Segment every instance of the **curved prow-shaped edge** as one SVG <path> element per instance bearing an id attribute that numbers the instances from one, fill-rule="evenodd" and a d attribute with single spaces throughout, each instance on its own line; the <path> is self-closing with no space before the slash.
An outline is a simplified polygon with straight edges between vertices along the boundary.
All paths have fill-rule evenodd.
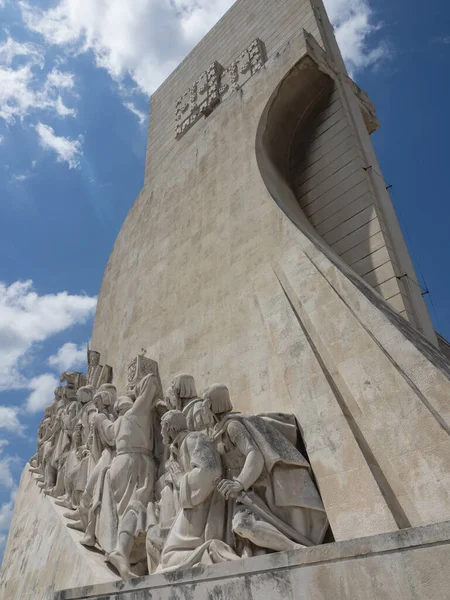
<path id="1" fill-rule="evenodd" d="M 272 95 L 264 110 L 258 127 L 256 141 L 256 158 L 261 175 L 270 194 L 279 207 L 298 228 L 317 243 L 321 242 L 320 238 L 302 210 L 289 181 L 289 163 L 291 146 L 294 136 L 303 125 L 306 129 L 315 108 L 332 90 L 334 82 L 331 77 L 319 69 L 317 64 L 307 55 L 288 72 Z"/>
<path id="2" fill-rule="evenodd" d="M 293 141 L 299 139 L 304 133 L 305 139 L 311 134 L 310 130 L 315 116 L 322 106 L 326 104 L 337 82 L 332 70 L 321 66 L 310 53 L 305 53 L 304 57 L 287 72 L 269 99 L 262 113 L 256 133 L 255 150 L 258 167 L 266 187 L 276 204 L 292 222 L 351 282 L 437 367 L 450 379 L 450 363 L 430 342 L 406 321 L 360 276 L 327 243 L 316 230 L 302 209 L 291 182 L 290 163 Z"/>

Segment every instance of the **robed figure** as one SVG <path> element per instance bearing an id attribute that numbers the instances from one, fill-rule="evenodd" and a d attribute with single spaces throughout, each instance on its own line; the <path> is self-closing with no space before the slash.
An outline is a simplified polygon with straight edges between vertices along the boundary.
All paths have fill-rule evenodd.
<path id="1" fill-rule="evenodd" d="M 227 501 L 224 539 L 242 556 L 250 556 L 266 551 L 283 551 L 321 543 L 328 527 L 328 520 L 318 491 L 312 479 L 309 463 L 286 437 L 264 418 L 233 413 L 228 388 L 221 383 L 210 387 L 205 393 L 204 407 L 206 416 L 214 426 L 212 433 L 213 440 L 221 455 L 224 472 L 224 477 L 217 488 Z"/>
<path id="2" fill-rule="evenodd" d="M 139 562 L 146 568 L 145 534 L 149 523 L 147 509 L 154 500 L 154 489 L 157 471 L 158 439 L 160 400 L 162 395 L 159 380 L 155 374 L 148 374 L 136 386 L 136 399 L 132 407 L 114 423 L 116 453 L 105 477 L 100 512 L 96 525 L 96 537 L 99 544 L 107 554 L 107 560 L 117 568 L 122 578 L 131 578 L 140 572 Z M 136 571 L 131 571 L 131 565 L 135 565 Z"/>
<path id="3" fill-rule="evenodd" d="M 164 571 L 189 567 L 199 563 L 209 564 L 240 559 L 222 539 L 224 502 L 216 488 L 216 483 L 221 477 L 222 470 L 220 457 L 212 441 L 204 432 L 188 431 L 186 415 L 179 410 L 171 410 L 164 415 L 161 421 L 163 437 L 166 444 L 170 445 L 170 456 L 166 466 L 177 490 L 179 509 L 168 534 L 160 559 L 159 569 Z"/>

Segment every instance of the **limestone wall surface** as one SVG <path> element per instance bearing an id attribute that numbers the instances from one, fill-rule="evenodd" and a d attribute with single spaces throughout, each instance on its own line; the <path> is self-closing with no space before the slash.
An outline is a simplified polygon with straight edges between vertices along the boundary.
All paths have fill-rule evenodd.
<path id="1" fill-rule="evenodd" d="M 89 551 L 79 543 L 82 533 L 67 528 L 61 516 L 64 510 L 54 504 L 54 500 L 43 494 L 37 486 L 33 476 L 29 471 L 27 465 L 22 476 L 17 496 L 17 500 L 0 573 L 0 600 L 53 600 L 55 591 L 69 587 L 76 587 L 105 582 L 110 583 L 118 579 L 117 575 L 107 567 L 101 554 Z"/>
<path id="2" fill-rule="evenodd" d="M 312 116 L 309 131 L 300 126 L 292 142 L 290 161 L 290 178 L 299 204 L 315 229 L 339 256 L 370 284 L 403 316 L 417 327 L 419 321 L 415 316 L 402 279 L 403 272 L 395 251 L 395 242 L 386 224 L 367 172 L 367 166 L 357 138 L 346 114 L 344 102 L 339 87 L 335 85 Z"/>
<path id="3" fill-rule="evenodd" d="M 267 56 L 272 56 L 303 29 L 307 30 L 318 42 L 322 43 L 317 20 L 310 0 L 237 0 L 228 12 L 206 35 L 152 96 L 151 105 L 152 118 L 150 122 L 147 149 L 146 180 L 156 174 L 159 164 L 176 144 L 174 132 L 174 107 L 177 99 L 214 60 L 226 67 L 256 38 L 260 38 L 264 43 Z"/>
<path id="4" fill-rule="evenodd" d="M 449 522 L 438 525 L 341 543 L 282 553 L 209 567 L 201 566 L 181 573 L 156 575 L 130 581 L 62 591 L 54 600 L 148 600 L 237 600 L 253 600 L 257 598 L 295 600 L 426 600 L 448 600 L 449 575 L 447 565 L 450 558 Z"/>
<path id="5" fill-rule="evenodd" d="M 163 383 L 167 385 L 179 371 L 193 374 L 200 390 L 217 381 L 229 384 L 236 410 L 253 413 L 275 410 L 296 413 L 335 538 L 341 540 L 450 519 L 450 366 L 447 360 L 358 276 L 314 231 L 283 174 L 270 173 L 270 157 L 262 167 L 263 150 L 257 136 L 267 130 L 282 83 L 290 74 L 297 78 L 293 91 L 306 92 L 297 102 L 307 102 L 323 91 L 324 79 L 336 82 L 346 103 L 355 136 L 359 136 L 358 103 L 354 109 L 343 80 L 336 77 L 332 66 L 323 65 L 302 31 L 295 32 L 271 54 L 263 68 L 205 118 L 198 121 L 177 142 L 173 136 L 167 146 L 149 145 L 150 178 L 129 214 L 118 237 L 103 280 L 91 343 L 114 368 L 115 384 L 125 386 L 127 362 L 143 348 L 158 362 Z M 177 95 L 199 65 L 201 46 L 180 67 L 188 73 L 179 85 L 175 75 L 157 95 L 152 107 L 153 137 L 165 112 L 157 102 L 173 106 Z M 250 40 L 231 36 L 234 56 Z M 310 23 L 315 10 L 309 5 L 298 24 Z M 249 27 L 256 15 L 249 13 L 247 26 L 266 43 L 263 31 Z M 210 46 L 204 57 L 227 61 Z M 169 141 L 167 123 L 162 136 Z"/>
<path id="6" fill-rule="evenodd" d="M 398 279 L 403 270 L 415 277 L 370 143 L 359 99 L 345 72 L 320 0 L 239 0 L 153 96 L 145 185 L 122 227 L 104 274 L 93 331 L 92 346 L 112 368 L 119 393 L 125 391 L 127 363 L 143 349 L 157 363 L 164 387 L 181 371 L 193 374 L 200 392 L 213 383 L 227 383 L 236 410 L 251 413 L 276 411 L 296 414 L 335 541 L 352 540 L 353 546 L 322 546 L 298 555 L 263 557 L 250 575 L 246 566 L 224 565 L 222 574 L 231 584 L 194 582 L 177 588 L 178 598 L 188 598 L 193 589 L 211 598 L 258 593 L 296 597 L 294 590 L 304 590 L 307 598 L 353 597 L 419 599 L 433 586 L 429 598 L 444 598 L 447 578 L 441 565 L 448 561 L 448 525 L 432 529 L 429 539 L 420 533 L 402 534 L 397 531 L 450 520 L 450 362 L 434 347 L 435 338 L 419 292 Z M 29 474 L 24 472 L 1 575 L 0 598 L 45 600 L 56 590 L 110 581 L 116 576 L 104 566 L 103 557 L 81 547 L 78 534 L 67 529 L 52 501 L 40 494 Z M 177 99 L 214 60 L 226 67 L 258 37 L 264 45 L 268 60 L 247 78 L 244 84 L 227 94 L 212 110 L 175 139 L 175 108 Z M 105 597 L 168 598 L 169 586 L 157 579 L 103 588 Z M 395 531 L 378 546 L 358 546 L 357 538 Z M 310 118 L 328 93 L 328 103 L 316 122 Z M 308 148 L 303 143 L 312 123 L 314 136 Z M 441 569 L 430 584 L 429 572 L 436 564 Z"/>
<path id="7" fill-rule="evenodd" d="M 361 117 L 354 111 L 349 115 L 348 101 L 338 91 L 336 100 L 341 110 L 333 112 L 333 127 L 328 129 L 329 118 L 324 126 L 326 142 L 325 148 L 331 150 L 336 139 L 335 132 L 351 133 L 354 156 L 352 162 L 343 162 L 349 151 L 335 149 L 335 160 L 343 164 L 335 173 L 334 198 L 329 199 L 330 193 L 320 196 L 321 209 L 310 221 L 318 223 L 331 216 L 346 222 L 345 240 L 341 240 L 335 250 L 341 255 L 340 246 L 347 244 L 346 260 L 405 318 L 437 345 L 437 341 L 420 290 L 384 181 Z M 257 36 L 263 41 L 267 56 L 272 57 L 303 29 L 311 34 L 327 51 L 337 71 L 346 72 L 321 0 L 238 0 L 226 14 L 199 43 L 152 96 L 145 179 L 147 183 L 176 144 L 174 133 L 174 105 L 176 100 L 214 60 L 227 67 Z M 360 213 L 368 204 L 377 215 L 360 225 Z M 329 174 L 322 172 L 316 176 L 324 188 Z M 304 165 L 298 160 L 293 169 L 303 171 Z M 360 239 L 352 245 L 352 232 Z M 357 219 L 348 225 L 347 220 L 356 215 Z M 365 194 L 361 193 L 361 186 L 365 186 Z M 315 206 L 309 206 L 308 215 Z M 348 208 L 351 199 L 356 201 Z M 331 199 L 338 200 L 329 205 Z"/>

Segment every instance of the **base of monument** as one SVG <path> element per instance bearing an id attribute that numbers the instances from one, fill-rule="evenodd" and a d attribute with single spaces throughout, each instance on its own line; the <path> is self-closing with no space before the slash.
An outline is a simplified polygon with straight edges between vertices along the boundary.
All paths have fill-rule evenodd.
<path id="1" fill-rule="evenodd" d="M 110 585 L 110 581 L 121 580 L 105 562 L 104 555 L 98 551 L 91 551 L 80 544 L 83 533 L 70 529 L 66 525 L 71 522 L 63 517 L 67 509 L 57 506 L 54 498 L 46 495 L 36 485 L 35 475 L 30 472 L 28 464 L 23 471 L 18 491 L 15 509 L 4 557 L 0 572 L 0 600 L 50 600 L 54 595 L 55 591 L 69 587 L 98 584 L 104 582 Z"/>
<path id="2" fill-rule="evenodd" d="M 448 600 L 450 584 L 450 521 L 437 524 L 294 551 L 267 555 L 245 560 L 209 566 L 200 565 L 188 570 L 62 591 L 56 593 L 55 600 L 105 600 L 147 600 L 223 600 L 228 599 L 251 600 L 256 598 L 289 600 L 299 598 L 315 600 L 336 600 L 340 599 L 365 600 Z"/>

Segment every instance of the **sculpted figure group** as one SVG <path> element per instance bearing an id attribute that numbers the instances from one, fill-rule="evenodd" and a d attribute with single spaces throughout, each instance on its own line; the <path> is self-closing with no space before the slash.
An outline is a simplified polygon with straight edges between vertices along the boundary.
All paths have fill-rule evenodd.
<path id="1" fill-rule="evenodd" d="M 321 543 L 328 527 L 328 521 L 307 460 L 297 448 L 298 430 L 295 416 L 277 413 L 254 416 L 234 412 L 228 388 L 223 384 L 212 385 L 201 396 L 197 395 L 194 378 L 187 374 L 177 375 L 164 395 L 157 374 L 149 373 L 141 378 L 127 396 L 118 397 L 114 384 L 103 384 L 97 389 L 90 385 L 57 387 L 52 405 L 46 409 L 39 431 L 37 452 L 30 462 L 44 493 L 54 496 L 56 504 L 66 507 L 67 526 L 82 532 L 81 544 L 103 550 L 106 560 L 125 578 L 189 567 L 199 563 L 209 564 L 249 557 L 264 553 L 288 550 Z"/>

